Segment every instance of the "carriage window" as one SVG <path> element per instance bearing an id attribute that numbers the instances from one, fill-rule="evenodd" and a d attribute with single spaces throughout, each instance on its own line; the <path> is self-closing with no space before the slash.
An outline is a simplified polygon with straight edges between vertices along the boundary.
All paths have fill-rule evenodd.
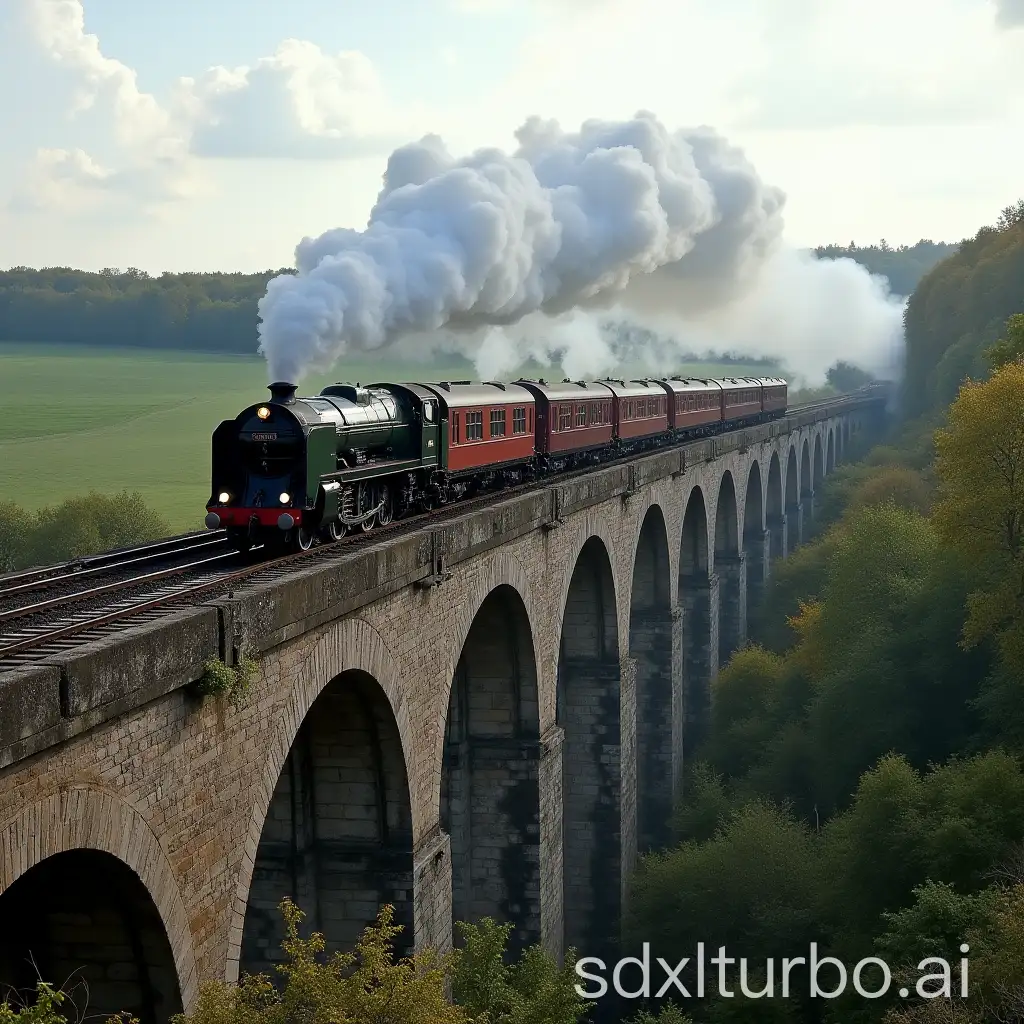
<path id="1" fill-rule="evenodd" d="M 466 428 L 465 433 L 467 441 L 478 440 L 482 440 L 483 436 L 483 415 L 482 411 L 466 412 Z"/>
<path id="2" fill-rule="evenodd" d="M 452 434 L 451 441 L 454 445 L 459 443 L 460 423 L 460 415 L 456 413 L 453 414 L 451 419 L 452 427 Z"/>
<path id="3" fill-rule="evenodd" d="M 568 403 L 563 403 L 560 407 L 560 430 L 569 430 L 572 426 L 572 416 L 573 414 L 572 405 Z"/>
<path id="4" fill-rule="evenodd" d="M 525 407 L 513 408 L 513 434 L 521 434 L 526 432 L 526 411 Z"/>
<path id="5" fill-rule="evenodd" d="M 499 409 L 492 409 L 490 412 L 490 436 L 492 438 L 505 436 L 506 430 L 506 410 L 503 408 Z"/>
<path id="6" fill-rule="evenodd" d="M 586 407 L 583 403 L 576 406 L 576 426 L 581 427 L 586 425 Z"/>

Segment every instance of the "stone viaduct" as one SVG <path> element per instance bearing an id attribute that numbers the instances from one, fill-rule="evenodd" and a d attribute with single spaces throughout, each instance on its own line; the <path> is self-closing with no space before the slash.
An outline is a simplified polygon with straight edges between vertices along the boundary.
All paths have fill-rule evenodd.
<path id="1" fill-rule="evenodd" d="M 745 639 L 747 613 L 771 567 L 807 534 L 821 482 L 838 461 L 863 448 L 884 415 L 884 399 L 867 394 L 816 406 L 768 424 L 590 472 L 424 528 L 318 558 L 217 599 L 164 611 L 113 636 L 0 676 L 0 984 L 32 985 L 29 949 L 46 979 L 60 984 L 76 969 L 89 983 L 92 1012 L 132 1009 L 147 1024 L 194 1005 L 200 983 L 269 968 L 280 955 L 279 901 L 290 893 L 333 948 L 350 946 L 384 901 L 394 905 L 407 948 L 451 946 L 455 921 L 491 916 L 515 922 L 514 945 L 541 942 L 558 956 L 570 944 L 587 956 L 612 950 L 637 853 L 662 845 L 685 751 L 703 728 L 716 669 Z M 244 648 L 256 653 L 259 666 L 249 692 L 237 702 L 197 698 L 193 686 L 212 657 L 232 664 Z"/>

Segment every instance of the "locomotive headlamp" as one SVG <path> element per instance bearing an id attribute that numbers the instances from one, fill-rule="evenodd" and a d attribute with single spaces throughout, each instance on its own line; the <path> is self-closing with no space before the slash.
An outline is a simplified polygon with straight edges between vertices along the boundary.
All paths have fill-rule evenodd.
<path id="1" fill-rule="evenodd" d="M 258 417 L 262 420 L 266 420 L 271 416 L 271 411 L 268 407 L 265 406 L 258 408 L 257 413 Z"/>
<path id="2" fill-rule="evenodd" d="M 279 499 L 282 504 L 288 504 L 291 499 L 289 492 L 283 492 L 279 495 Z"/>
<path id="3" fill-rule="evenodd" d="M 225 491 L 219 493 L 218 498 L 221 504 L 226 504 L 230 499 L 230 494 Z"/>

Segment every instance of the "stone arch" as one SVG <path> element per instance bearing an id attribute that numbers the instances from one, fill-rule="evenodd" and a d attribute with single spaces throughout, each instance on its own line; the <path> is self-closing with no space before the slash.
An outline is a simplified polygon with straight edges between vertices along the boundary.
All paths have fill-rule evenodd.
<path id="1" fill-rule="evenodd" d="M 768 550 L 768 536 L 765 524 L 765 512 L 761 470 L 757 460 L 752 460 L 748 473 L 744 503 L 743 530 L 743 555 L 745 579 L 745 587 L 742 636 L 746 636 L 749 618 L 758 607 L 768 572 L 769 563 Z"/>
<path id="2" fill-rule="evenodd" d="M 680 577 L 698 576 L 709 572 L 709 532 L 707 511 L 703 492 L 699 486 L 694 486 L 688 497 L 683 520 L 680 554 Z"/>
<path id="3" fill-rule="evenodd" d="M 715 528 L 715 571 L 719 557 L 738 557 L 740 550 L 738 527 L 738 506 L 733 475 L 729 470 L 725 470 L 721 477 L 716 505 Z"/>
<path id="4" fill-rule="evenodd" d="M 566 538 L 564 545 L 560 544 L 560 550 L 567 553 L 558 599 L 557 612 L 552 622 L 553 647 L 556 652 L 556 666 L 561 657 L 561 637 L 564 632 L 569 595 L 584 548 L 594 540 L 604 549 L 608 563 L 611 567 L 610 590 L 607 595 L 608 607 L 615 606 L 616 614 L 614 648 L 616 652 L 628 639 L 618 618 L 622 606 L 628 604 L 629 593 L 622 593 L 615 571 L 615 544 L 608 529 L 606 519 L 596 514 L 589 514 L 577 525 L 572 539 Z M 611 622 L 604 618 L 608 643 L 611 643 Z M 542 696 L 542 729 L 545 721 Z"/>
<path id="5" fill-rule="evenodd" d="M 785 498 L 780 456 L 778 451 L 773 451 L 770 459 L 766 495 L 766 523 L 769 534 L 769 558 L 773 561 L 786 556 L 785 515 Z"/>
<path id="6" fill-rule="evenodd" d="M 825 468 L 825 474 L 831 474 L 834 470 L 836 462 L 835 441 L 835 433 L 831 425 L 828 431 L 827 442 Z"/>
<path id="7" fill-rule="evenodd" d="M 637 826 L 638 846 L 641 851 L 659 848 L 669 841 L 674 773 L 673 768 L 672 608 L 668 536 L 664 515 L 659 505 L 651 505 L 646 512 L 637 541 L 633 565 L 630 610 L 629 652 L 636 665 L 637 749 Z"/>
<path id="8" fill-rule="evenodd" d="M 801 500 L 802 494 L 799 484 L 799 459 L 795 445 L 791 444 L 788 450 L 785 481 L 785 497 L 787 553 L 797 547 L 802 539 L 802 513 Z"/>
<path id="9" fill-rule="evenodd" d="M 813 488 L 817 495 L 824 478 L 824 463 L 821 439 L 821 433 L 819 432 L 815 435 L 814 448 Z"/>
<path id="10" fill-rule="evenodd" d="M 743 644 L 745 629 L 746 568 L 738 534 L 738 505 L 732 473 L 726 469 L 721 479 L 716 507 L 714 571 L 719 584 L 719 647 L 718 654 L 719 666 L 724 665 L 735 650 Z"/>
<path id="11" fill-rule="evenodd" d="M 711 680 L 717 671 L 717 578 L 710 573 L 708 518 L 704 495 L 699 486 L 694 486 L 687 497 L 680 540 L 678 603 L 682 618 L 683 689 L 683 758 L 690 756 L 703 737 L 709 708 Z"/>
<path id="12" fill-rule="evenodd" d="M 289 893 L 307 914 L 306 925 L 324 932 L 330 949 L 350 946 L 378 911 L 366 905 L 365 894 L 374 890 L 378 902 L 395 905 L 395 922 L 405 926 L 397 942 L 407 950 L 413 938 L 412 848 L 414 831 L 431 813 L 413 801 L 407 781 L 414 736 L 396 662 L 379 634 L 367 622 L 353 617 L 336 622 L 324 632 L 296 674 L 288 703 L 277 720 L 255 798 L 232 911 L 225 976 L 228 982 L 237 981 L 242 958 L 246 969 L 263 969 L 280 956 L 278 901 Z M 319 870 L 325 856 L 344 860 L 345 867 L 331 875 Z M 252 881 L 257 866 L 262 861 L 259 886 Z M 387 860 L 388 869 L 374 873 L 374 866 Z M 355 891 L 364 895 L 362 902 L 351 897 Z M 347 901 L 351 914 L 338 909 Z"/>
<path id="13" fill-rule="evenodd" d="M 31 993 L 39 976 L 63 989 L 68 998 L 64 1011 L 69 1018 L 105 1020 L 124 1011 L 149 1024 L 165 1024 L 182 1010 L 176 967 L 160 915 L 139 876 L 112 854 L 94 850 L 75 850 L 55 854 L 34 866 L 0 897 L 0 920 L 16 927 L 0 930 L 0 992 Z"/>
<path id="14" fill-rule="evenodd" d="M 582 545 L 571 574 L 561 626 L 557 680 L 557 722 L 564 734 L 562 762 L 563 828 L 563 915 L 566 945 L 605 951 L 612 950 L 617 940 L 622 903 L 624 856 L 622 832 L 621 679 L 617 608 L 613 572 L 608 548 L 601 539 L 593 535 Z"/>
<path id="15" fill-rule="evenodd" d="M 802 443 L 800 469 L 799 476 L 801 500 L 805 505 L 805 507 L 809 505 L 811 496 L 813 492 L 813 481 L 811 473 L 810 445 L 806 436 Z"/>
<path id="16" fill-rule="evenodd" d="M 176 975 L 177 997 L 186 1013 L 192 1008 L 198 993 L 198 973 L 188 915 L 170 863 L 154 832 L 144 818 L 130 805 L 106 790 L 76 785 L 56 792 L 22 809 L 16 818 L 0 828 L 0 902 L 37 868 L 55 857 L 85 851 L 109 855 L 130 871 L 146 894 L 158 917 L 169 948 Z M 92 894 L 105 897 L 110 893 L 96 884 Z"/>
<path id="17" fill-rule="evenodd" d="M 475 922 L 484 917 L 514 923 L 509 948 L 516 953 L 541 939 L 540 874 L 539 724 L 537 667 L 528 612 L 520 593 L 504 583 L 490 592 L 477 611 L 457 661 L 446 714 L 445 749 L 439 799 L 439 819 L 451 842 L 453 921 Z"/>
<path id="18" fill-rule="evenodd" d="M 843 420 L 842 427 L 842 434 L 843 442 L 842 446 L 844 459 L 849 459 L 850 433 L 850 426 L 848 418 Z"/>

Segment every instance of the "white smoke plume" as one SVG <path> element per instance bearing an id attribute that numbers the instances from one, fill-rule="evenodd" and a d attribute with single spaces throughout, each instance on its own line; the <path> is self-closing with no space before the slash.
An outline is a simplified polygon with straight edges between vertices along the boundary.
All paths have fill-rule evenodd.
<path id="1" fill-rule="evenodd" d="M 529 358 L 560 363 L 570 378 L 609 372 L 623 357 L 621 339 L 610 338 L 592 311 L 610 310 L 656 328 L 666 342 L 644 355 L 651 371 L 670 372 L 673 358 L 697 347 L 782 357 L 815 379 L 839 356 L 878 371 L 899 335 L 900 309 L 862 268 L 849 261 L 816 261 L 782 245 L 784 193 L 763 183 L 743 154 L 710 128 L 670 132 L 649 112 L 622 123 L 587 121 L 576 134 L 534 117 L 519 129 L 515 154 L 488 148 L 456 161 L 436 135 L 395 150 L 388 162 L 384 183 L 365 230 L 334 229 L 296 248 L 296 273 L 272 279 L 259 305 L 261 345 L 271 378 L 298 382 L 308 371 L 327 370 L 349 351 L 415 344 L 454 347 L 472 355 L 485 378 L 510 373 Z"/>

